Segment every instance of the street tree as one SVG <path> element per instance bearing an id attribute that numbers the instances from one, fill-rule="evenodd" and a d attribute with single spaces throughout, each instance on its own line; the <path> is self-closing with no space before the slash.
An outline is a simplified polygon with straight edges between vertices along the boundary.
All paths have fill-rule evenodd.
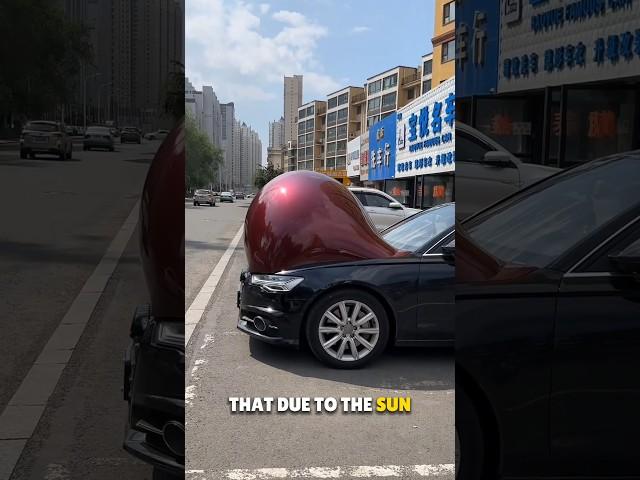
<path id="1" fill-rule="evenodd" d="M 207 185 L 215 180 L 219 169 L 223 161 L 223 155 L 221 150 L 212 144 L 206 134 L 200 130 L 194 118 L 189 113 L 185 117 L 185 153 L 186 157 L 185 180 L 185 187 L 188 192 Z"/>
<path id="2" fill-rule="evenodd" d="M 254 185 L 259 189 L 263 188 L 268 182 L 280 175 L 284 173 L 284 170 L 275 167 L 271 164 L 269 164 L 265 167 L 260 166 L 257 170 L 255 178 Z"/>

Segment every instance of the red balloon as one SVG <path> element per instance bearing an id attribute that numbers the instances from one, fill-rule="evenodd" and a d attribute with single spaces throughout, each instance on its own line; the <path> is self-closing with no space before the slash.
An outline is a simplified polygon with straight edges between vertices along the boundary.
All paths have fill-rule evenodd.
<path id="1" fill-rule="evenodd" d="M 170 132 L 156 153 L 148 172 L 143 190 L 140 209 L 140 244 L 141 258 L 150 295 L 153 314 L 157 317 L 183 317 L 185 309 L 184 226 L 184 174 L 185 164 L 184 123 L 181 123 Z"/>
<path id="2" fill-rule="evenodd" d="M 244 226 L 244 241 L 249 270 L 253 273 L 274 273 L 315 264 L 372 259 L 381 259 L 408 255 L 408 252 L 399 252 L 380 237 L 360 203 L 346 187 L 326 175 L 309 171 L 296 171 L 283 174 L 270 181 L 257 195 L 249 207 Z"/>

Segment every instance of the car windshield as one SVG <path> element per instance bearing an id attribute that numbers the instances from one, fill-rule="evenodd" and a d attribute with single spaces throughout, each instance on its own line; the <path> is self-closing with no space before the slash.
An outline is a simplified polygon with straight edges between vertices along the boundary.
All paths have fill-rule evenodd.
<path id="1" fill-rule="evenodd" d="M 225 196 L 229 196 L 231 195 L 230 192 L 222 192 L 222 195 Z"/>
<path id="2" fill-rule="evenodd" d="M 109 129 L 105 127 L 88 127 L 86 131 L 87 134 L 94 134 L 105 135 L 110 133 Z"/>
<path id="3" fill-rule="evenodd" d="M 204 195 L 209 194 L 209 191 L 207 190 L 196 190 L 196 194 Z"/>
<path id="4" fill-rule="evenodd" d="M 469 222 L 465 226 L 470 237 L 480 248 L 502 262 L 543 268 L 548 266 L 592 233 L 625 212 L 640 205 L 640 156 L 636 153 L 597 160 L 550 178 L 497 205 Z"/>
<path id="5" fill-rule="evenodd" d="M 25 129 L 28 130 L 46 132 L 53 132 L 58 130 L 57 125 L 52 123 L 42 122 L 30 122 L 26 124 Z"/>
<path id="6" fill-rule="evenodd" d="M 410 217 L 406 220 L 394 226 L 382 233 L 384 240 L 398 250 L 416 252 L 437 236 L 453 226 L 455 221 L 455 208 L 454 204 L 445 204 L 447 205 L 438 206 Z"/>

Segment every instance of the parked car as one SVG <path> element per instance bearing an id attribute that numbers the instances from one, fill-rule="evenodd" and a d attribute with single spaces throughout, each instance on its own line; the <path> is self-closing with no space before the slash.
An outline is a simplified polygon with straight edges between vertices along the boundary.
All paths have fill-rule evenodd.
<path id="1" fill-rule="evenodd" d="M 245 249 L 249 266 L 242 275 L 238 301 L 238 329 L 257 339 L 274 344 L 297 346 L 306 342 L 319 360 L 329 366 L 339 368 L 356 368 L 371 362 L 390 345 L 452 346 L 454 331 L 454 203 L 445 204 L 405 219 L 380 235 L 357 200 L 340 184 L 329 178 L 322 179 L 318 173 L 300 171 L 282 175 L 264 187 L 249 207 L 245 223 Z"/>
<path id="2" fill-rule="evenodd" d="M 523 188 L 560 171 L 558 168 L 547 166 L 524 163 L 518 158 L 492 139 L 473 128 L 456 120 L 456 215 L 457 219 L 463 219 L 505 197 L 514 193 Z"/>
<path id="3" fill-rule="evenodd" d="M 193 203 L 194 206 L 199 206 L 202 202 L 211 206 L 215 206 L 216 202 L 216 198 L 211 190 L 203 189 L 199 189 L 194 192 Z"/>
<path id="4" fill-rule="evenodd" d="M 124 127 L 121 132 L 120 141 L 122 143 L 126 143 L 130 142 L 134 143 L 141 144 L 141 137 L 140 133 L 138 129 L 134 127 Z"/>
<path id="5" fill-rule="evenodd" d="M 237 199 L 243 199 L 245 198 L 245 194 L 242 192 L 235 192 L 234 196 L 236 200 Z"/>
<path id="6" fill-rule="evenodd" d="M 161 129 L 156 131 L 148 133 L 145 136 L 146 139 L 153 140 L 161 140 L 165 138 L 167 136 L 168 132 L 169 131 Z"/>
<path id="7" fill-rule="evenodd" d="M 159 148 L 151 164 L 141 197 L 139 230 L 141 246 L 140 253 L 151 304 L 141 304 L 135 311 L 130 328 L 130 342 L 124 357 L 124 399 L 128 405 L 123 447 L 126 451 L 154 467 L 153 480 L 185 478 L 185 408 L 184 385 L 185 347 L 184 300 L 184 228 L 177 228 L 184 220 L 184 208 L 181 202 L 184 195 L 184 143 L 178 126 Z"/>
<path id="8" fill-rule="evenodd" d="M 377 229 L 382 230 L 404 219 L 421 211 L 421 210 L 406 207 L 391 196 L 386 193 L 376 189 L 361 187 L 349 187 L 349 190 L 353 193 L 363 206 L 372 219 Z"/>
<path id="9" fill-rule="evenodd" d="M 251 193 L 249 193 L 244 197 L 248 199 L 256 197 L 255 196 L 255 194 Z"/>
<path id="10" fill-rule="evenodd" d="M 29 121 L 23 128 L 20 139 L 20 158 L 35 158 L 35 154 L 51 154 L 56 155 L 62 160 L 72 158 L 72 140 L 64 124 L 52 121 Z"/>
<path id="11" fill-rule="evenodd" d="M 114 142 L 109 127 L 97 126 L 91 126 L 86 129 L 83 142 L 83 150 L 90 150 L 95 148 L 106 149 L 110 151 L 114 151 Z"/>
<path id="12" fill-rule="evenodd" d="M 456 430 L 460 456 L 459 478 L 640 478 L 640 458 L 637 453 L 637 438 L 640 427 L 638 404 L 640 400 L 640 252 L 640 150 L 599 159 L 568 169 L 529 187 L 463 221 L 457 231 L 456 286 Z"/>
<path id="13" fill-rule="evenodd" d="M 234 201 L 234 196 L 229 192 L 222 192 L 220 195 L 220 202 L 229 202 L 233 203 Z"/>

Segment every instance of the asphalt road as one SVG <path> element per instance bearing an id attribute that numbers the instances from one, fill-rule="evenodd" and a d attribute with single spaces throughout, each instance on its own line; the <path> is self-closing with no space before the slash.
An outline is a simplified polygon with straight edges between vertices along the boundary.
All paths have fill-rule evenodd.
<path id="1" fill-rule="evenodd" d="M 147 142 L 141 145 L 116 145 L 116 152 L 86 152 L 75 150 L 72 162 L 44 156 L 34 160 L 20 160 L 17 151 L 5 148 L 0 151 L 0 259 L 0 316 L 3 320 L 3 334 L 0 339 L 0 413 L 5 408 L 98 264 L 140 197 L 144 180 L 158 142 Z M 104 289 L 31 437 L 27 440 L 11 479 L 124 478 L 150 478 L 150 468 L 127 455 L 121 448 L 126 417 L 126 404 L 122 399 L 122 360 L 132 313 L 136 305 L 147 301 L 148 296 L 138 257 L 137 232 L 134 232 Z"/>
<path id="2" fill-rule="evenodd" d="M 240 273 L 245 267 L 247 261 L 240 242 L 213 296 L 209 309 L 194 332 L 187 350 L 187 479 L 332 478 L 453 478 L 449 467 L 454 463 L 454 367 L 452 351 L 413 349 L 392 349 L 373 364 L 362 370 L 344 371 L 329 369 L 318 363 L 308 351 L 289 350 L 253 341 L 236 329 L 237 309 L 235 303 Z M 283 414 L 231 413 L 228 397 L 377 397 L 410 396 L 412 400 L 412 414 L 355 414 L 333 413 Z M 212 268 L 241 224 L 246 211 L 242 203 L 211 208 L 186 209 L 187 266 L 197 258 L 211 258 L 207 264 Z M 194 252 L 192 240 L 201 238 L 208 229 L 207 244 L 196 243 L 199 252 Z M 192 292 L 206 278 L 205 267 L 191 286 Z M 442 465 L 449 465 L 444 474 L 438 467 Z"/>

